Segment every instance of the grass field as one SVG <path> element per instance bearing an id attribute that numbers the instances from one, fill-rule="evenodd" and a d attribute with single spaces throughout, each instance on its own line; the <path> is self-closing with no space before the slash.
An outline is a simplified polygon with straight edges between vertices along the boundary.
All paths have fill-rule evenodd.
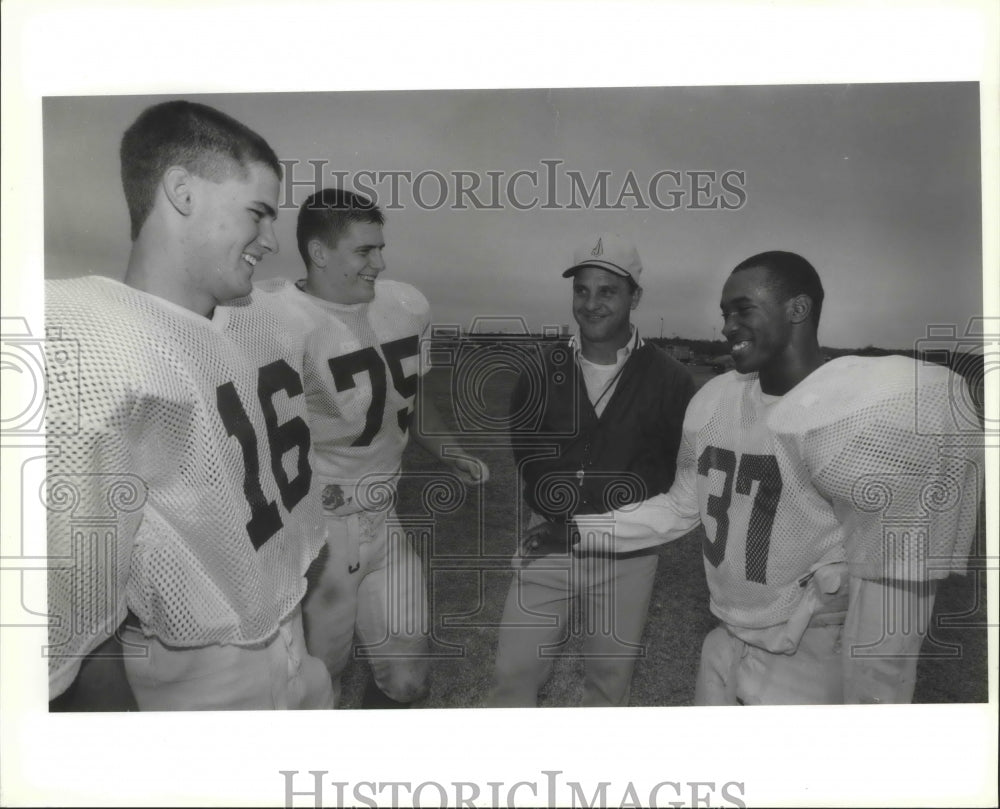
<path id="1" fill-rule="evenodd" d="M 435 654 L 430 695 L 419 705 L 430 708 L 482 708 L 490 687 L 497 642 L 497 627 L 511 576 L 510 559 L 515 550 L 518 500 L 512 456 L 506 439 L 500 430 L 471 435 L 466 444 L 490 465 L 491 480 L 480 492 L 470 491 L 460 507 L 445 514 L 428 509 L 422 495 L 441 468 L 428 454 L 412 443 L 406 451 L 397 511 L 401 524 L 414 527 L 431 593 L 432 650 Z M 631 700 L 633 706 L 691 706 L 701 641 L 716 622 L 709 610 L 699 530 L 662 548 L 644 639 L 644 652 L 635 669 Z M 988 686 L 985 575 L 982 571 L 946 580 L 939 589 L 929 637 L 925 641 L 914 701 L 922 703 L 986 702 Z M 540 698 L 540 706 L 576 706 L 581 699 L 583 666 L 577 638 L 569 642 Z M 513 374 L 498 372 L 480 380 L 471 403 L 483 424 L 504 414 Z M 435 369 L 425 378 L 424 395 L 433 399 L 448 421 L 455 423 L 452 377 L 447 369 Z M 343 708 L 358 708 L 369 675 L 366 663 L 354 661 L 344 676 Z M 714 375 L 708 368 L 691 368 L 699 385 Z M 975 553 L 984 557 L 985 532 L 981 532 Z"/>

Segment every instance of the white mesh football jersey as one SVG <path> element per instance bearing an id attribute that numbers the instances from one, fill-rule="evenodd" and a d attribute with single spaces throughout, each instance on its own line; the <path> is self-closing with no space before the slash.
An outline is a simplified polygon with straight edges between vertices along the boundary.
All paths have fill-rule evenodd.
<path id="1" fill-rule="evenodd" d="M 802 596 L 801 580 L 820 564 L 845 560 L 856 577 L 917 579 L 938 578 L 963 570 L 974 533 L 981 478 L 982 442 L 964 442 L 950 405 L 962 380 L 944 368 L 924 365 L 903 357 L 866 358 L 846 357 L 826 363 L 781 398 L 762 395 L 757 375 L 732 372 L 710 381 L 695 395 L 687 411 L 676 482 L 670 491 L 638 507 L 615 511 L 615 534 L 623 540 L 652 535 L 674 539 L 702 521 L 707 539 L 703 548 L 713 613 L 733 627 L 764 628 L 787 621 Z"/>
<path id="2" fill-rule="evenodd" d="M 265 294 L 257 293 L 232 305 L 217 307 L 212 320 L 110 279 L 98 277 L 46 283 L 46 327 L 78 345 L 78 385 L 50 373 L 47 392 L 49 593 L 51 694 L 56 695 L 73 681 L 81 659 L 113 632 L 131 608 L 146 631 L 168 644 L 185 647 L 213 644 L 251 645 L 267 640 L 305 594 L 305 571 L 323 544 L 319 511 L 309 494 L 312 477 L 309 434 L 301 374 L 302 343 Z"/>
<path id="3" fill-rule="evenodd" d="M 868 578 L 883 577 L 913 581 L 964 572 L 975 532 L 979 501 L 984 485 L 984 447 L 982 431 L 972 429 L 962 405 L 969 401 L 963 379 L 940 365 L 896 356 L 877 358 L 845 357 L 826 364 L 786 397 L 773 425 L 778 438 L 804 458 L 817 491 L 833 505 L 846 533 L 846 556 L 853 575 Z"/>
<path id="4" fill-rule="evenodd" d="M 260 287 L 275 292 L 297 312 L 300 321 L 310 330 L 306 340 L 305 385 L 315 451 L 316 472 L 321 491 L 330 492 L 329 483 L 340 487 L 344 502 L 373 507 L 384 502 L 383 482 L 393 486 L 398 476 L 420 375 L 425 370 L 420 362 L 420 344 L 430 325 L 430 307 L 425 297 L 413 286 L 392 280 L 376 281 L 374 298 L 370 302 L 349 305 L 330 303 L 303 291 L 284 279 L 262 282 Z"/>

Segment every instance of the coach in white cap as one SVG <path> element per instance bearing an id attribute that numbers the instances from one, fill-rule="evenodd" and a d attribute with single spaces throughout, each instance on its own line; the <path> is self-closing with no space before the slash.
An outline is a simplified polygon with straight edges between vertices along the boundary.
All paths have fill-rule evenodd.
<path id="1" fill-rule="evenodd" d="M 636 246 L 615 233 L 602 233 L 589 240 L 574 251 L 573 265 L 562 273 L 563 277 L 574 276 L 579 270 L 590 267 L 605 270 L 615 275 L 629 279 L 635 283 L 629 287 L 634 290 L 638 288 L 638 283 L 642 270 L 642 264 Z M 638 304 L 638 297 L 634 302 Z"/>
<path id="2" fill-rule="evenodd" d="M 632 674 L 640 643 L 658 559 L 656 553 L 580 553 L 574 546 L 570 520 L 577 515 L 601 513 L 670 489 L 685 409 L 694 391 L 693 379 L 683 366 L 654 345 L 644 342 L 631 322 L 631 312 L 640 304 L 642 263 L 636 246 L 616 233 L 598 233 L 574 250 L 571 266 L 561 274 L 572 279 L 572 310 L 580 332 L 568 345 L 560 343 L 545 352 L 541 395 L 530 373 L 522 374 L 511 400 L 512 446 L 524 488 L 524 528 L 548 527 L 520 548 L 501 626 L 491 706 L 534 706 L 555 660 L 552 650 L 570 639 L 574 600 L 582 598 L 585 677 L 582 702 L 587 706 L 627 706 Z"/>

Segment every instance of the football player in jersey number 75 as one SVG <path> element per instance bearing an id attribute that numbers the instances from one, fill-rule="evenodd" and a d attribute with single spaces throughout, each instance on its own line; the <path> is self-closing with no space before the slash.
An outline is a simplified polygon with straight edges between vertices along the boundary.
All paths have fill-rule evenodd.
<path id="1" fill-rule="evenodd" d="M 411 423 L 426 428 L 412 431 L 416 440 L 455 472 L 465 484 L 484 484 L 489 477 L 486 465 L 462 452 L 456 439 L 449 436 L 432 402 L 421 399 L 419 420 L 414 417 L 421 369 L 420 346 L 431 321 L 425 297 L 410 284 L 377 278 L 385 269 L 382 212 L 369 199 L 345 190 L 330 187 L 311 196 L 299 209 L 297 243 L 308 275 L 295 285 L 279 280 L 261 285 L 279 291 L 306 331 L 305 387 L 316 454 L 317 492 L 326 517 L 327 547 L 309 574 L 310 587 L 303 606 L 308 649 L 326 661 L 338 695 L 340 677 L 351 658 L 355 634 L 361 643 L 361 653 L 371 661 L 374 680 L 364 697 L 363 707 L 400 707 L 425 696 L 429 683 L 428 606 L 420 559 L 400 529 L 391 506 Z"/>
<path id="2" fill-rule="evenodd" d="M 333 693 L 323 664 L 305 652 L 300 603 L 306 588 L 305 572 L 322 547 L 322 522 L 311 498 L 310 436 L 301 374 L 302 340 L 289 322 L 282 320 L 273 295 L 250 293 L 254 266 L 277 246 L 274 230 L 281 167 L 270 145 L 244 125 L 205 105 L 176 101 L 147 108 L 127 130 L 121 142 L 122 178 L 132 223 L 132 246 L 124 283 L 96 276 L 46 284 L 46 325 L 79 346 L 79 384 L 52 372 L 47 381 L 49 612 L 50 693 L 56 709 L 248 709 L 333 707 Z"/>
<path id="3" fill-rule="evenodd" d="M 604 516 L 588 527 L 580 517 L 581 544 L 610 542 L 624 548 L 677 538 L 701 522 L 705 531 L 703 554 L 712 611 L 722 622 L 704 641 L 695 695 L 696 704 L 906 703 L 912 699 L 919 650 L 928 629 L 937 581 L 953 572 L 963 572 L 975 530 L 983 468 L 983 441 L 952 406 L 965 382 L 944 367 L 899 356 L 869 358 L 846 356 L 825 363 L 816 335 L 824 293 L 816 270 L 797 254 L 775 251 L 754 256 L 737 265 L 724 285 L 720 306 L 736 369 L 703 385 L 687 409 L 675 481 L 669 492 Z"/>

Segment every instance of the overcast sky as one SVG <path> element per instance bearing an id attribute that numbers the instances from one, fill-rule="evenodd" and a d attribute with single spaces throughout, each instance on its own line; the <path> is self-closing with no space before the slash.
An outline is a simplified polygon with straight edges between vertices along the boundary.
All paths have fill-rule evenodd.
<path id="1" fill-rule="evenodd" d="M 313 190 L 318 168 L 322 182 L 370 188 L 387 207 L 388 276 L 418 285 L 431 301 L 435 323 L 467 326 L 482 316 L 510 330 L 521 317 L 530 329 L 571 322 L 569 282 L 560 277 L 576 244 L 598 230 L 618 231 L 635 240 L 644 261 L 644 297 L 634 317 L 645 335 L 713 338 L 721 322 L 718 303 L 723 278 L 739 260 L 766 249 L 801 252 L 817 267 L 827 292 L 820 337 L 826 346 L 907 348 L 933 324 L 963 324 L 982 311 L 979 92 L 974 82 L 793 86 L 239 94 L 186 96 L 220 108 L 262 133 L 283 160 L 298 160 L 284 187 L 278 229 L 281 252 L 258 267 L 258 278 L 303 273 L 294 239 L 295 209 Z M 118 181 L 117 149 L 121 133 L 145 106 L 175 96 L 48 97 L 43 104 L 46 274 L 51 278 L 93 273 L 122 277 L 129 249 L 127 213 Z"/>

